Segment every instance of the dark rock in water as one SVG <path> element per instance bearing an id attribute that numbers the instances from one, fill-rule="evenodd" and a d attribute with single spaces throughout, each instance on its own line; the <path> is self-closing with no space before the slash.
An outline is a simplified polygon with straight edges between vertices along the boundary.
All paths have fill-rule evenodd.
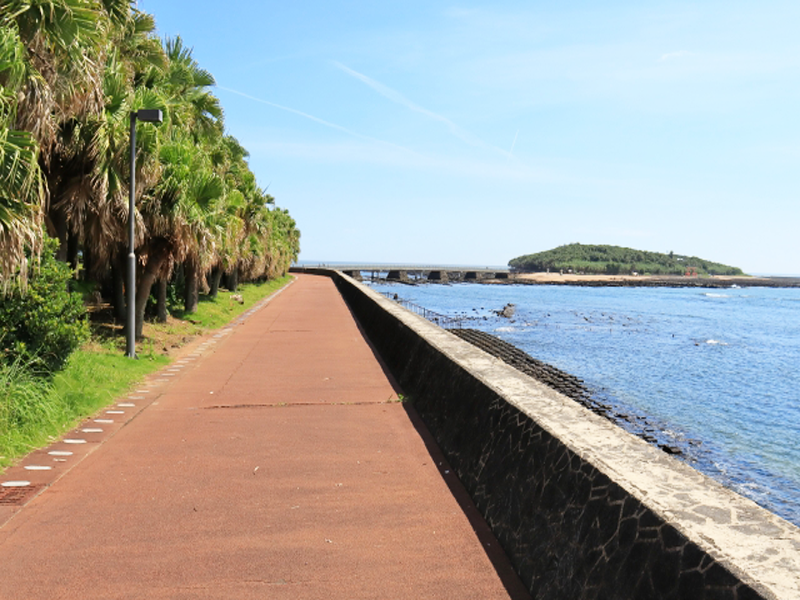
<path id="1" fill-rule="evenodd" d="M 501 317 L 508 318 L 510 319 L 514 315 L 516 308 L 514 304 L 508 302 L 501 310 L 497 310 L 491 311 Z"/>

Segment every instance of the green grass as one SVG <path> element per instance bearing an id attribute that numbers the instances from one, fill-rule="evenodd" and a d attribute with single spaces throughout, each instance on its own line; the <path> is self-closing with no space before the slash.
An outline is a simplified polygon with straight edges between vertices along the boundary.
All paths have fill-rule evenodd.
<path id="1" fill-rule="evenodd" d="M 21 365 L 0 366 L 0 467 L 8 466 L 17 458 L 56 439 L 64 432 L 129 390 L 146 375 L 161 368 L 169 363 L 169 358 L 159 355 L 141 356 L 139 360 L 131 360 L 117 352 L 79 350 L 71 355 L 64 369 L 51 378 L 36 377 Z"/>
<path id="2" fill-rule="evenodd" d="M 184 314 L 182 310 L 171 310 L 171 314 L 177 318 L 186 319 L 199 326 L 208 329 L 216 329 L 228 323 L 247 310 L 260 300 L 284 286 L 292 279 L 289 275 L 263 283 L 256 284 L 248 283 L 240 285 L 235 293 L 220 289 L 216 299 L 211 299 L 206 296 L 200 296 L 197 312 L 189 315 Z M 234 294 L 242 295 L 243 304 L 231 299 Z"/>
<path id="3" fill-rule="evenodd" d="M 42 444 L 34 432 L 38 430 L 42 432 L 42 437 L 46 439 L 47 431 L 56 431 L 60 418 L 59 411 L 45 400 L 52 390 L 48 382 L 31 374 L 26 366 L 18 361 L 11 365 L 0 364 L 0 466 L 6 466 L 17 456 Z"/>
<path id="4" fill-rule="evenodd" d="M 192 320 L 204 327 L 211 329 L 216 329 L 228 323 L 249 309 L 260 300 L 287 284 L 292 279 L 288 276 L 259 284 L 241 284 L 235 293 L 241 295 L 244 302 L 241 304 L 229 297 L 234 294 L 221 289 L 216 299 L 211 300 L 203 296 L 198 304 L 198 311 L 192 316 Z"/>
<path id="5" fill-rule="evenodd" d="M 18 362 L 10 366 L 0 365 L 0 469 L 6 467 L 34 449 L 48 445 L 88 416 L 96 412 L 135 387 L 145 376 L 169 364 L 169 357 L 157 353 L 147 341 L 137 345 L 138 360 L 130 360 L 120 350 L 119 340 L 101 340 L 95 339 L 84 348 L 73 353 L 62 370 L 50 378 L 34 376 L 25 365 Z M 177 335 L 197 335 L 223 326 L 290 281 L 290 276 L 260 284 L 243 284 L 237 292 L 244 298 L 244 305 L 230 299 L 230 292 L 221 291 L 215 300 L 202 299 L 196 313 L 189 316 L 188 328 Z M 152 324 L 153 328 L 166 327 Z"/>

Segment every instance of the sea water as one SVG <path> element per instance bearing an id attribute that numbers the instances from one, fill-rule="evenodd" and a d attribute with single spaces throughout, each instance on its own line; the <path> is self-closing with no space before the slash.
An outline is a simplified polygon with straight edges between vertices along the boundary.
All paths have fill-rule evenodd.
<path id="1" fill-rule="evenodd" d="M 711 289 L 685 288 L 630 288 L 529 285 L 431 284 L 409 285 L 378 283 L 372 287 L 445 315 L 465 318 L 462 325 L 491 333 L 534 356 L 584 380 L 589 389 L 609 399 L 618 407 L 651 417 L 675 440 L 690 440 L 692 449 L 684 458 L 694 467 L 791 522 L 800 525 L 800 289 L 753 288 Z M 500 317 L 495 313 L 511 302 L 516 308 L 513 318 Z"/>

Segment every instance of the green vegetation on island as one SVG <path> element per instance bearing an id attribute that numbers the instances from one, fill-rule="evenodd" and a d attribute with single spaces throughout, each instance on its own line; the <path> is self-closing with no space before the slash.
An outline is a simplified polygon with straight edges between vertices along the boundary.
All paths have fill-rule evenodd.
<path id="1" fill-rule="evenodd" d="M 575 243 L 558 247 L 550 250 L 518 257 L 509 261 L 509 266 L 517 271 L 532 272 L 567 272 L 595 274 L 687 275 L 713 275 L 744 276 L 741 269 L 692 256 L 679 255 L 672 252 L 666 254 L 608 245 L 591 245 Z"/>

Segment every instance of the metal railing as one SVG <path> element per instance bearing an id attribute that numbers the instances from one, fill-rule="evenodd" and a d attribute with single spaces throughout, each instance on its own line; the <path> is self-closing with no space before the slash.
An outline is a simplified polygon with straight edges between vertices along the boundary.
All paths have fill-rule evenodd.
<path id="1" fill-rule="evenodd" d="M 397 294 L 389 292 L 381 292 L 384 296 L 420 316 L 446 329 L 451 328 L 462 328 L 462 323 L 468 317 L 455 317 L 438 313 L 407 300 L 400 298 Z"/>

